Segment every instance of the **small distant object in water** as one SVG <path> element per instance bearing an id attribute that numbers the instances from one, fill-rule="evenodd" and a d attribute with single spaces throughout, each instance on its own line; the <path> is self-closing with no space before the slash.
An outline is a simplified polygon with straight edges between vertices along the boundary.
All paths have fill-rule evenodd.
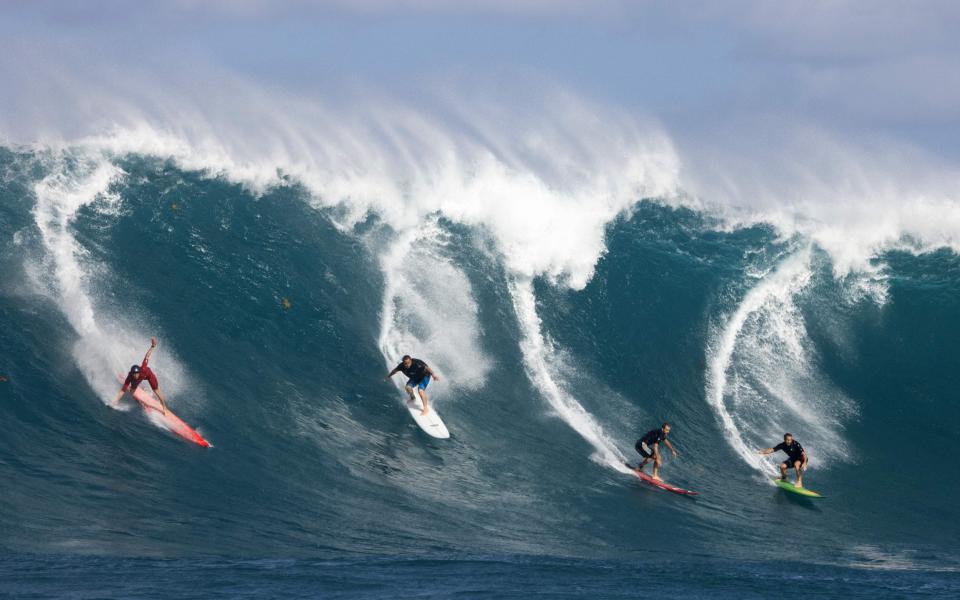
<path id="1" fill-rule="evenodd" d="M 0 376 L 0 382 L 5 382 L 9 381 L 7 377 L 5 376 Z"/>
<path id="2" fill-rule="evenodd" d="M 172 202 L 174 203 L 171 203 L 171 210 L 175 212 L 176 211 L 179 209 L 178 205 L 176 202 Z"/>
<path id="3" fill-rule="evenodd" d="M 292 304 L 288 298 L 283 298 L 281 301 L 281 305 L 284 310 L 289 310 L 292 306 Z"/>

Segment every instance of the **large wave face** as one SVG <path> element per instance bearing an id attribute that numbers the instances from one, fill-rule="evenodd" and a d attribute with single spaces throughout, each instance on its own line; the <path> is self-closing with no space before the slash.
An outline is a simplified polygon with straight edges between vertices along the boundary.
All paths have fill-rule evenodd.
<path id="1" fill-rule="evenodd" d="M 790 545 L 771 552 L 777 558 L 860 564 L 955 564 L 957 483 L 942 475 L 958 433 L 954 392 L 960 370 L 951 341 L 959 330 L 960 262 L 949 249 L 918 254 L 899 249 L 881 252 L 864 269 L 840 269 L 815 240 L 759 224 L 736 227 L 701 210 L 673 207 L 658 199 L 612 202 L 601 220 L 600 249 L 590 235 L 537 243 L 519 222 L 463 220 L 441 202 L 407 220 L 318 202 L 312 190 L 293 179 L 258 190 L 154 156 L 78 148 L 2 150 L 2 283 L 0 298 L 4 385 L 0 545 L 19 551 L 148 555 L 319 555 L 336 552 L 548 554 L 558 556 L 648 556 L 651 538 L 664 553 L 766 559 L 770 543 L 800 520 Z M 140 359 L 152 334 L 161 338 L 153 363 L 173 408 L 215 444 L 211 452 L 192 447 L 148 423 L 139 412 L 110 410 L 116 375 Z M 405 352 L 422 357 L 444 375 L 430 390 L 454 437 L 441 443 L 422 436 L 382 376 Z M 623 468 L 637 436 L 667 419 L 681 455 L 664 466 L 670 479 L 704 492 L 697 502 L 682 502 L 642 487 Z M 816 508 L 791 502 L 768 484 L 775 465 L 754 451 L 777 442 L 786 429 L 812 454 L 808 482 L 837 500 Z"/>

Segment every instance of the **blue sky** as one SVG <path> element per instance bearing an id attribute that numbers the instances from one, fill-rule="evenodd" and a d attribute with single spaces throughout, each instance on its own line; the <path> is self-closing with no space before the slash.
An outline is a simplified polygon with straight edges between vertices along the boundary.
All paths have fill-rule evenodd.
<path id="1" fill-rule="evenodd" d="M 792 112 L 827 120 L 851 120 L 870 127 L 924 129 L 956 124 L 960 105 L 960 8 L 949 2 L 737 2 L 714 3 L 590 2 L 239 2 L 3 2 L 0 7 L 6 39 L 38 47 L 67 45 L 74 57 L 181 69 L 184 62 L 207 60 L 253 76 L 292 85 L 318 85 L 346 77 L 411 92 L 424 80 L 448 76 L 482 82 L 544 76 L 592 95 L 689 119 L 711 106 L 723 112 L 751 111 Z"/>
<path id="2" fill-rule="evenodd" d="M 13 83 L 0 96 L 9 116 L 33 102 L 20 94 L 20 78 L 55 77 L 82 69 L 134 73 L 162 82 L 174 75 L 182 86 L 190 87 L 190 77 L 209 78 L 209 67 L 297 93 L 305 90 L 335 98 L 342 89 L 357 85 L 419 101 L 438 88 L 463 89 L 468 95 L 493 90 L 506 103 L 548 85 L 658 119 L 679 139 L 729 135 L 730 127 L 759 136 L 775 136 L 781 127 L 814 126 L 869 145 L 874 136 L 888 137 L 953 160 L 960 155 L 960 35 L 960 4 L 948 2 L 691 2 L 679 3 L 598 1 L 470 2 L 360 0 L 352 2 L 180 1 L 123 2 L 102 0 L 61 2 L 0 2 L 0 29 L 7 47 L 0 68 Z"/>

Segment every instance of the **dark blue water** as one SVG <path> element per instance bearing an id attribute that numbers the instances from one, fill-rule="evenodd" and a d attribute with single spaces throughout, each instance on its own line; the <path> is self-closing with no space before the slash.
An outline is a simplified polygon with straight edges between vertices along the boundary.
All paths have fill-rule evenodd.
<path id="1" fill-rule="evenodd" d="M 761 599 L 797 592 L 820 598 L 870 597 L 875 598 L 947 598 L 960 594 L 960 581 L 956 576 L 907 571 L 894 575 L 884 571 L 777 562 L 733 562 L 720 559 L 703 560 L 697 564 L 668 562 L 655 559 L 643 562 L 582 561 L 547 557 L 403 558 L 374 556 L 297 560 L 231 560 L 215 559 L 173 560 L 42 557 L 31 556 L 3 562 L 0 592 L 13 596 L 85 598 L 114 596 L 127 598 L 198 597 L 260 598 L 265 595 L 290 597 L 357 598 L 415 597 L 420 598 L 632 598 L 652 594 L 686 599 L 708 597 Z"/>
<path id="2" fill-rule="evenodd" d="M 337 209 L 317 208 L 295 181 L 258 195 L 224 179 L 139 155 L 92 161 L 78 153 L 0 149 L 0 368 L 0 533 L 0 593 L 25 597 L 288 596 L 361 597 L 634 597 L 644 589 L 681 597 L 768 597 L 792 586 L 821 597 L 957 596 L 960 528 L 954 448 L 960 440 L 957 393 L 960 375 L 960 258 L 948 251 L 880 253 L 866 271 L 837 275 L 826 252 L 802 238 L 785 239 L 764 225 L 729 230 L 708 215 L 644 201 L 606 228 L 606 251 L 583 290 L 541 277 L 528 283 L 509 269 L 484 232 L 434 215 L 415 244 L 399 246 L 404 234 L 372 214 L 352 224 Z M 214 449 L 194 447 L 152 424 L 135 408 L 109 409 L 116 373 L 139 361 L 152 334 L 161 339 L 153 364 L 174 410 L 212 441 Z M 423 357 L 447 377 L 431 387 L 452 439 L 434 441 L 416 428 L 383 375 L 394 359 L 393 346 Z M 672 421 L 679 459 L 667 461 L 665 478 L 703 493 L 693 500 L 651 489 L 615 467 L 619 458 L 632 459 L 635 437 L 664 420 Z M 785 429 L 794 433 L 812 455 L 806 484 L 828 497 L 818 503 L 790 496 L 770 485 L 773 461 L 764 466 L 741 451 L 775 444 Z M 539 323 L 521 309 L 530 293 Z"/>

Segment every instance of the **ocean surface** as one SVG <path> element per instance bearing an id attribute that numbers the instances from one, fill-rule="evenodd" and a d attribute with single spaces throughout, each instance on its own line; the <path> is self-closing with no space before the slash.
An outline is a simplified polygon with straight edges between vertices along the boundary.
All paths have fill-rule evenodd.
<path id="1" fill-rule="evenodd" d="M 268 186 L 145 152 L 66 147 L 0 147 L 0 377 L 0 597 L 632 598 L 653 593 L 679 598 L 766 598 L 796 592 L 811 597 L 960 597 L 960 493 L 955 456 L 960 437 L 960 258 L 950 248 L 904 242 L 877 248 L 852 267 L 818 238 L 756 219 L 735 222 L 710 210 L 638 193 L 626 206 L 579 218 L 580 205 L 560 202 L 557 219 L 476 217 L 468 207 L 387 211 L 319 199 L 315 187 L 283 173 Z M 151 362 L 172 409 L 214 444 L 209 450 L 189 444 L 154 424 L 129 399 L 113 410 L 117 374 L 140 362 L 154 334 L 160 342 Z M 404 353 L 424 359 L 443 376 L 428 388 L 452 438 L 433 440 L 418 429 L 403 407 L 400 388 L 382 379 Z M 664 479 L 702 494 L 684 498 L 647 486 L 626 470 L 637 436 L 668 420 L 679 457 L 666 459 Z M 827 497 L 815 502 L 785 494 L 771 483 L 779 458 L 760 458 L 754 450 L 775 445 L 789 430 L 811 455 L 805 484 Z M 558 239 L 550 248 L 529 242 Z"/>

